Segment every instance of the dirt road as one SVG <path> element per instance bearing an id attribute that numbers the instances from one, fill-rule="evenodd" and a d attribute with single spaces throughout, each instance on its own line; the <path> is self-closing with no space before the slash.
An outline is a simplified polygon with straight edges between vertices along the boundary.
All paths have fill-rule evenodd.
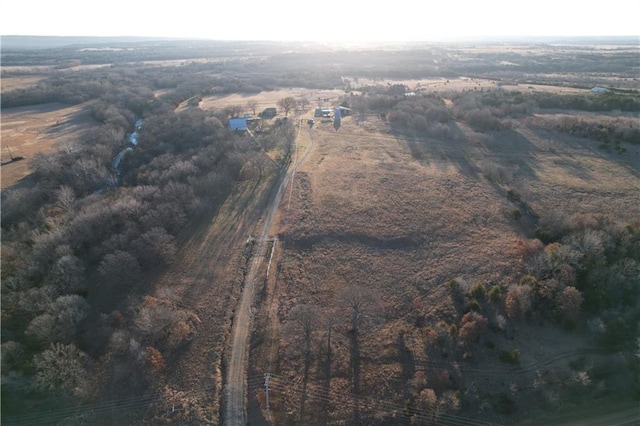
<path id="1" fill-rule="evenodd" d="M 246 406 L 247 391 L 246 386 L 246 375 L 248 364 L 248 347 L 252 318 L 251 306 L 254 294 L 254 283 L 267 250 L 267 238 L 276 212 L 287 187 L 295 176 L 295 171 L 308 155 L 314 145 L 312 140 L 302 155 L 298 158 L 282 180 L 281 184 L 268 205 L 261 232 L 257 238 L 255 249 L 245 278 L 243 292 L 235 316 L 232 331 L 232 342 L 231 355 L 228 363 L 226 375 L 226 386 L 224 396 L 224 424 L 228 426 L 235 425 L 245 425 L 247 421 Z M 303 126 L 302 122 L 299 124 L 298 136 Z"/>

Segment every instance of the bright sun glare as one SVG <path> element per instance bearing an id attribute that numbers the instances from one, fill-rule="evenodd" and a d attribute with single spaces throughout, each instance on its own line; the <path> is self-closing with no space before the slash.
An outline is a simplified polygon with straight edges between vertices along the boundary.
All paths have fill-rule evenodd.
<path id="1" fill-rule="evenodd" d="M 135 2 L 116 0 L 101 5 L 75 0 L 60 0 L 56 2 L 38 0 L 29 2 L 4 2 L 2 9 L 2 35 L 118 36 L 137 36 L 203 38 L 245 40 L 293 40 L 358 41 L 445 40 L 453 38 L 492 36 L 571 36 L 640 35 L 640 2 L 629 0 L 615 0 L 586 4 L 575 1 L 559 1 L 544 0 L 528 3 L 498 0 L 476 1 L 466 0 L 418 3 L 406 0 L 379 3 L 356 0 L 341 2 L 299 2 L 292 0 L 273 2 L 250 0 L 242 2 L 202 2 L 194 0 L 185 0 L 178 2 Z"/>

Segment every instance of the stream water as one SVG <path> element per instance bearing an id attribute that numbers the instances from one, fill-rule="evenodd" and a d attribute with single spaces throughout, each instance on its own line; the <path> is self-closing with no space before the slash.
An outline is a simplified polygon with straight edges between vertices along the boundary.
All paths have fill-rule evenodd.
<path id="1" fill-rule="evenodd" d="M 127 147 L 117 154 L 112 163 L 112 168 L 117 175 L 119 175 L 120 169 L 119 171 L 120 164 L 125 155 L 129 152 L 133 151 L 135 146 L 138 144 L 138 139 L 139 131 L 143 123 L 142 119 L 137 119 L 134 124 L 134 132 L 128 135 L 127 139 L 132 146 Z"/>

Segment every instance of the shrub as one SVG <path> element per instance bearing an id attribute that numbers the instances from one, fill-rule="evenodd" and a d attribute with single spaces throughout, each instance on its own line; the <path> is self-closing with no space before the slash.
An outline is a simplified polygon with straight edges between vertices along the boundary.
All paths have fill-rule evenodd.
<path id="1" fill-rule="evenodd" d="M 475 284 L 471 290 L 471 295 L 475 298 L 481 300 L 485 298 L 486 293 L 486 289 L 484 284 L 480 282 L 479 282 Z"/>
<path id="2" fill-rule="evenodd" d="M 458 392 L 447 390 L 442 395 L 439 399 L 438 404 L 438 414 L 443 413 L 454 413 L 459 411 L 461 407 L 461 403 Z"/>
<path id="3" fill-rule="evenodd" d="M 499 356 L 501 361 L 510 364 L 515 365 L 519 364 L 519 350 L 515 349 L 507 350 L 505 349 L 500 352 L 500 356 Z"/>
<path id="4" fill-rule="evenodd" d="M 496 302 L 500 301 L 502 297 L 502 290 L 500 286 L 496 285 L 495 285 L 489 290 L 488 294 L 491 301 Z"/>
<path id="5" fill-rule="evenodd" d="M 155 348 L 151 346 L 145 348 L 145 355 L 146 359 L 150 366 L 152 372 L 157 376 L 163 376 L 166 370 L 166 366 L 164 358 L 160 352 Z"/>
<path id="6" fill-rule="evenodd" d="M 532 304 L 532 288 L 528 286 L 512 286 L 509 290 L 505 299 L 506 313 L 511 318 L 523 318 L 530 312 Z"/>
<path id="7" fill-rule="evenodd" d="M 459 336 L 462 341 L 466 343 L 474 342 L 486 331 L 488 324 L 488 320 L 482 315 L 473 311 L 464 315 L 461 320 L 459 332 Z"/>
<path id="8" fill-rule="evenodd" d="M 510 397 L 505 394 L 501 394 L 496 403 L 496 410 L 501 414 L 507 415 L 512 414 L 516 411 L 516 405 L 514 401 Z"/>
<path id="9" fill-rule="evenodd" d="M 466 120 L 471 127 L 475 130 L 480 132 L 484 132 L 492 130 L 497 130 L 501 128 L 501 124 L 499 120 L 491 114 L 490 110 L 484 109 L 476 109 L 469 111 L 466 115 Z"/>
<path id="10" fill-rule="evenodd" d="M 458 281 L 454 279 L 450 279 L 446 284 L 447 287 L 450 291 L 452 295 L 459 295 L 461 288 L 461 287 Z"/>
<path id="11" fill-rule="evenodd" d="M 537 280 L 534 276 L 530 275 L 525 275 L 520 278 L 520 279 L 518 284 L 522 286 L 528 286 L 534 288 L 537 284 Z"/>

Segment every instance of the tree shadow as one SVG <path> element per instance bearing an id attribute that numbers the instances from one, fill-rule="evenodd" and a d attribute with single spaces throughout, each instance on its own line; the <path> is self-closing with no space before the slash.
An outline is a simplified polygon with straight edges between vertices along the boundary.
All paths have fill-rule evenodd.
<path id="1" fill-rule="evenodd" d="M 358 396 L 360 395 L 360 372 L 361 368 L 360 361 L 360 352 L 358 334 L 359 334 L 357 329 L 353 329 L 348 332 L 350 355 L 350 362 L 352 377 L 352 392 L 353 420 L 354 424 L 358 424 L 360 417 Z"/>
<path id="2" fill-rule="evenodd" d="M 402 367 L 402 375 L 403 379 L 408 380 L 412 379 L 415 373 L 415 360 L 411 351 L 406 344 L 405 333 L 399 333 L 397 340 L 397 344 L 399 355 L 399 361 Z"/>
<path id="3" fill-rule="evenodd" d="M 448 164 L 452 164 L 458 168 L 462 174 L 469 176 L 476 176 L 478 173 L 477 167 L 469 155 L 467 141 L 461 138 L 457 133 L 462 133 L 453 131 L 451 136 L 446 138 L 434 138 L 424 134 L 409 132 L 407 130 L 392 126 L 392 135 L 400 140 L 405 142 L 413 158 L 418 161 L 426 165 L 433 164 L 437 166 L 444 166 Z"/>

